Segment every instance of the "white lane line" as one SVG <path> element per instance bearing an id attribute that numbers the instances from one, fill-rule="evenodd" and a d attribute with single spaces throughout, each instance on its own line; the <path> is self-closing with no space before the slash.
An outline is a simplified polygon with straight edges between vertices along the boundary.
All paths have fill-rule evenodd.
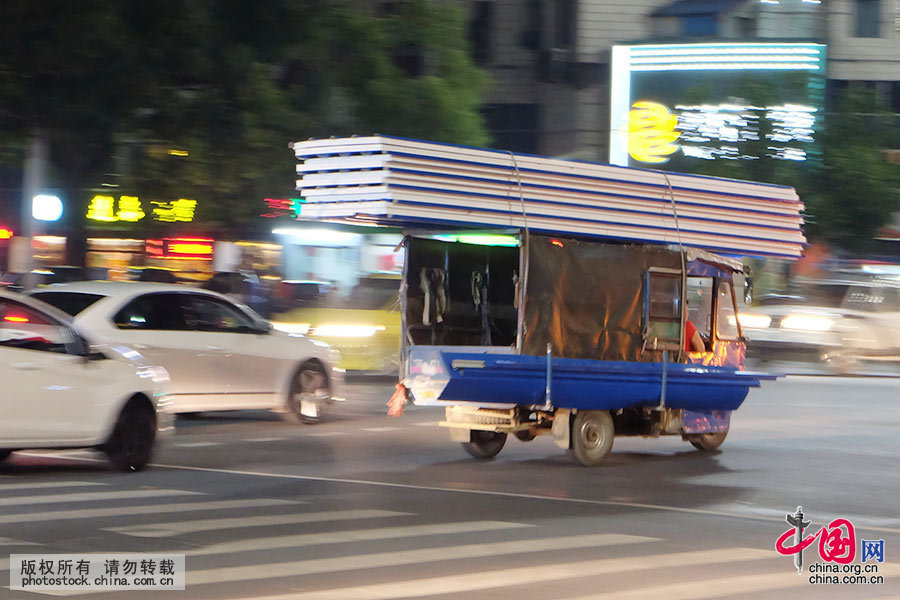
<path id="1" fill-rule="evenodd" d="M 152 464 L 151 467 L 268 478 L 350 484 L 401 489 L 407 489 L 523 499 L 588 505 L 630 508 L 706 516 L 715 516 L 759 521 L 783 523 L 785 519 L 751 512 L 743 512 L 651 504 L 634 502 L 573 498 L 491 490 L 437 486 L 430 486 L 381 481 L 314 476 L 214 468 L 167 464 Z M 859 530 L 895 533 L 900 533 L 900 528 L 883 527 L 866 524 L 855 528 Z M 866 515 L 859 518 L 868 522 L 892 522 L 895 517 Z M 854 515 L 844 515 L 855 522 Z"/>
<path id="2" fill-rule="evenodd" d="M 585 535 L 471 544 L 346 556 L 255 565 L 207 569 L 187 572 L 187 585 L 196 585 L 301 576 L 351 570 L 409 565 L 458 559 L 503 556 L 558 550 L 630 544 L 662 540 L 655 538 L 615 534 L 590 534 Z"/>
<path id="3" fill-rule="evenodd" d="M 7 506 L 80 502 L 85 502 L 107 500 L 117 500 L 166 496 L 197 495 L 202 493 L 182 490 L 158 489 L 160 490 L 134 490 L 103 492 L 95 492 L 47 495 L 0 498 L 0 506 Z"/>
<path id="4" fill-rule="evenodd" d="M 104 530 L 137 537 L 167 537 L 185 533 L 277 525 L 284 525 L 362 519 L 384 518 L 399 516 L 412 516 L 412 513 L 378 510 L 345 510 L 343 511 L 328 511 L 282 515 L 263 515 L 231 518 L 211 519 L 108 528 Z"/>
<path id="5" fill-rule="evenodd" d="M 622 600 L 652 598 L 664 598 L 668 600 L 704 600 L 789 588 L 810 588 L 808 572 L 801 575 L 791 571 L 781 573 L 737 576 L 680 583 L 658 585 L 644 588 L 581 596 L 570 600 Z M 879 565 L 879 575 L 890 576 L 900 573 L 900 565 Z"/>
<path id="6" fill-rule="evenodd" d="M 104 483 L 95 482 L 71 481 L 69 482 L 50 482 L 28 483 L 0 484 L 0 493 L 10 490 L 36 489 L 49 488 L 74 487 L 101 486 L 109 485 Z"/>
<path id="7" fill-rule="evenodd" d="M 604 559 L 532 566 L 490 571 L 482 570 L 446 576 L 409 580 L 400 582 L 327 589 L 309 592 L 266 596 L 254 596 L 252 600 L 394 600 L 402 598 L 418 598 L 448 594 L 458 594 L 505 587 L 515 582 L 531 584 L 572 578 L 595 577 L 601 574 L 646 571 L 652 574 L 654 569 L 740 562 L 773 558 L 773 551 L 748 548 L 726 548 L 721 549 Z M 693 581 L 693 585 L 701 589 L 705 586 L 702 581 Z M 648 581 L 654 580 L 648 575 Z"/>
<path id="8" fill-rule="evenodd" d="M 400 428 L 392 427 L 388 427 L 381 427 L 365 428 L 361 428 L 362 431 L 373 432 L 385 432 L 398 430 Z"/>
<path id="9" fill-rule="evenodd" d="M 183 443 L 178 443 L 172 444 L 176 447 L 185 448 L 191 448 L 208 447 L 219 446 L 223 444 L 219 442 L 185 442 Z"/>
<path id="10" fill-rule="evenodd" d="M 191 556 L 226 554 L 247 551 L 281 548 L 292 548 L 315 545 L 391 539 L 432 535 L 445 535 L 535 527 L 531 524 L 491 521 L 469 521 L 437 524 L 350 530 L 260 538 L 220 543 L 189 551 L 179 550 L 178 553 L 184 553 Z"/>
<path id="11" fill-rule="evenodd" d="M 12 524 L 68 520 L 75 520 L 147 514 L 160 514 L 232 509 L 296 505 L 308 503 L 300 501 L 269 499 L 248 500 L 206 501 L 117 507 L 113 506 L 103 508 L 51 511 L 6 515 L 0 514 L 0 524 Z"/>
<path id="12" fill-rule="evenodd" d="M 287 439 L 283 437 L 262 437 L 258 438 L 248 438 L 243 441 L 250 442 L 264 442 L 283 441 Z"/>
<path id="13" fill-rule="evenodd" d="M 25 546 L 44 545 L 37 543 L 24 541 L 6 537 L 0 537 L 0 547 L 7 546 Z"/>
<path id="14" fill-rule="evenodd" d="M 336 431 L 332 432 L 321 432 L 307 434 L 310 436 L 315 437 L 331 437 L 349 435 L 345 432 L 341 432 Z"/>

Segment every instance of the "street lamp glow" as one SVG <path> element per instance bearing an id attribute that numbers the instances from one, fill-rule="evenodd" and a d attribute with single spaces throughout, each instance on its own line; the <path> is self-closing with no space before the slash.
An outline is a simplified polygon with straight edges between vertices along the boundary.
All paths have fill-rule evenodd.
<path id="1" fill-rule="evenodd" d="M 41 194 L 33 197 L 32 206 L 32 215 L 35 220 L 50 222 L 57 221 L 60 219 L 63 213 L 63 207 L 62 202 L 58 196 Z"/>

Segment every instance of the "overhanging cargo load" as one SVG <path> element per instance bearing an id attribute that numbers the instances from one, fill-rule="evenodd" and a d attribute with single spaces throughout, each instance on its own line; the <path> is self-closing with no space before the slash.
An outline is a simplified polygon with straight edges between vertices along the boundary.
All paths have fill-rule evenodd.
<path id="1" fill-rule="evenodd" d="M 678 244 L 732 255 L 798 258 L 806 241 L 801 231 L 803 206 L 793 187 L 567 160 L 381 136 L 303 141 L 292 145 L 299 162 L 297 186 L 303 199 L 300 218 L 401 227 L 455 227 L 514 228 L 547 233 L 657 244 Z"/>

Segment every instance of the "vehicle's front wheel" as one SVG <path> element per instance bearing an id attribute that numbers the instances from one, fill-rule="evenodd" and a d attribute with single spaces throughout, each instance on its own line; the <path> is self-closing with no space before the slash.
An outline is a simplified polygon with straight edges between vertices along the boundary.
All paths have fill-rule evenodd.
<path id="1" fill-rule="evenodd" d="M 10 450 L 0 450 L 0 462 L 2 462 L 8 458 L 12 453 L 12 451 Z"/>
<path id="2" fill-rule="evenodd" d="M 725 431 L 712 433 L 694 434 L 687 436 L 687 439 L 694 447 L 703 452 L 712 452 L 718 449 L 725 440 L 728 432 L 727 430 Z"/>
<path id="3" fill-rule="evenodd" d="M 155 416 L 149 408 L 136 403 L 129 403 L 122 411 L 111 435 L 105 447 L 105 451 L 112 466 L 118 470 L 126 472 L 133 472 L 142 470 L 150 460 L 156 433 L 156 427 Z"/>
<path id="4" fill-rule="evenodd" d="M 287 418 L 295 422 L 300 422 L 308 424 L 317 423 L 320 417 L 320 401 L 328 397 L 328 382 L 324 367 L 318 361 L 310 360 L 303 364 L 294 375 L 288 394 L 288 409 Z"/>
<path id="5" fill-rule="evenodd" d="M 571 436 L 573 453 L 578 462 L 585 466 L 596 466 L 602 463 L 611 451 L 615 434 L 613 419 L 608 411 L 598 410 L 584 410 L 577 413 L 574 419 Z"/>
<path id="6" fill-rule="evenodd" d="M 500 452 L 505 444 L 507 437 L 507 433 L 477 430 L 470 431 L 470 442 L 466 442 L 462 443 L 463 448 L 474 458 L 487 459 L 494 457 Z"/>

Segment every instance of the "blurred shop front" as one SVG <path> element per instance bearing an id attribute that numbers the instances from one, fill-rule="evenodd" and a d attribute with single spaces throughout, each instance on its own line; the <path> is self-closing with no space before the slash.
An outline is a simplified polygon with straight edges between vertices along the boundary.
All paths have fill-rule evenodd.
<path id="1" fill-rule="evenodd" d="M 345 295 L 353 288 L 361 277 L 373 273 L 401 273 L 403 266 L 403 249 L 398 247 L 403 238 L 401 233 L 373 233 L 371 228 L 326 226 L 319 223 L 298 223 L 274 228 L 273 235 L 283 247 L 282 256 L 283 276 L 285 280 L 329 282 Z"/>

